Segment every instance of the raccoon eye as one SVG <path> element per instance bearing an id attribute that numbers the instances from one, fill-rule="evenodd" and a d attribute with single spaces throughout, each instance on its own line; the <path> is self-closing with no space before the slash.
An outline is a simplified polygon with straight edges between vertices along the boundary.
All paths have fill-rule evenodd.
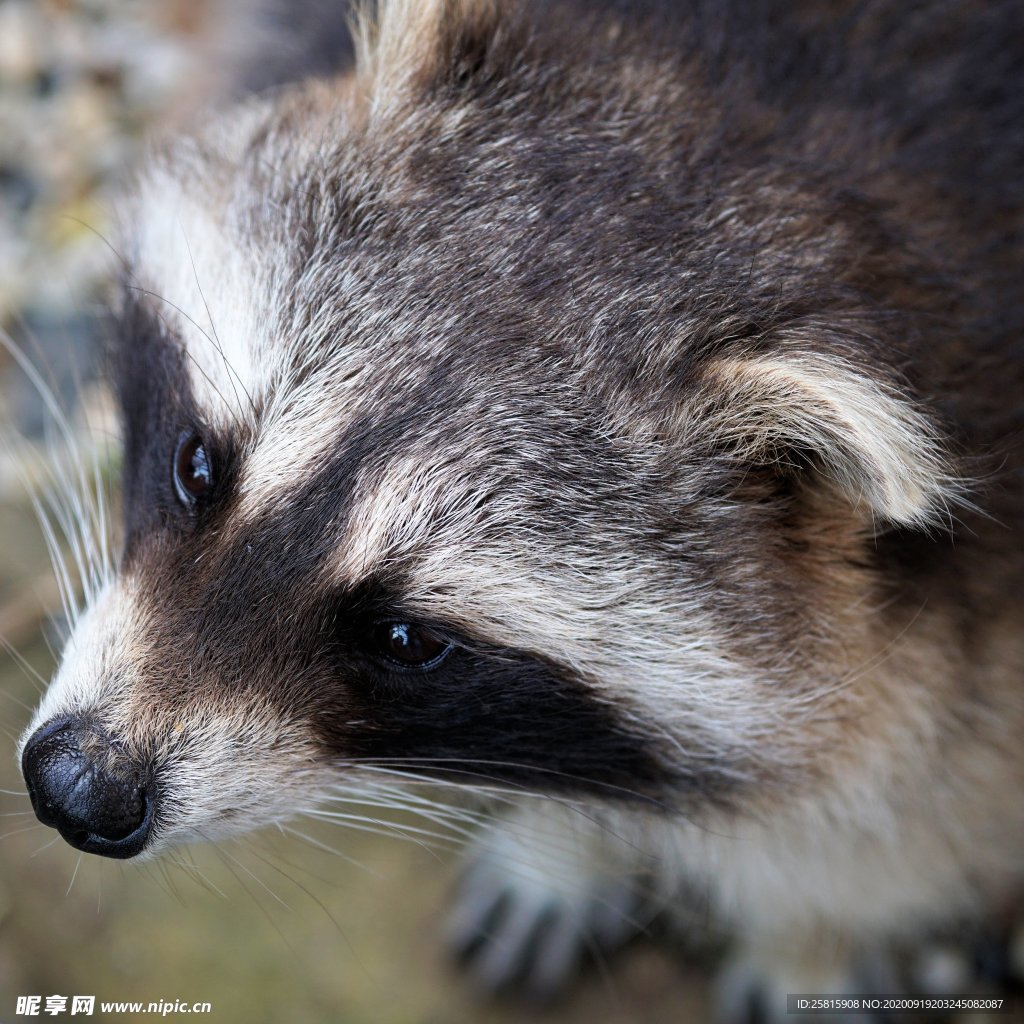
<path id="1" fill-rule="evenodd" d="M 453 645 L 426 628 L 412 623 L 389 621 L 375 624 L 372 631 L 372 645 L 375 652 L 396 665 L 403 667 L 427 669 L 437 666 L 453 649 Z"/>
<path id="2" fill-rule="evenodd" d="M 213 485 L 212 465 L 204 442 L 198 434 L 192 433 L 182 435 L 178 442 L 174 458 L 173 474 L 176 493 L 183 505 L 190 506 L 207 494 Z"/>

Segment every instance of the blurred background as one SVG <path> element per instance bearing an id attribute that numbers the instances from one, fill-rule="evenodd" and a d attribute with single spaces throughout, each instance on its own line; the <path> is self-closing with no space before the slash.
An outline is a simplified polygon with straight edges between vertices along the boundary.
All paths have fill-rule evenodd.
<path id="1" fill-rule="evenodd" d="M 211 1002 L 211 1021 L 447 1024 L 534 1021 L 539 1009 L 474 1003 L 446 960 L 440 937 L 444 899 L 455 873 L 451 855 L 417 841 L 301 822 L 307 841 L 273 832 L 214 849 L 195 849 L 150 865 L 113 862 L 75 852 L 34 820 L 15 760 L 16 741 L 55 663 L 64 630 L 60 599 L 31 497 L 52 484 L 65 445 L 38 387 L 51 391 L 84 455 L 116 503 L 117 427 L 94 366 L 111 263 L 110 206 L 146 135 L 187 117 L 211 72 L 207 38 L 211 5 L 197 0 L 0 0 L 0 337 L 11 343 L 0 347 L 0 874 L 0 1023 L 14 1019 L 18 995 L 96 995 L 95 1020 L 131 1020 L 131 1014 L 102 1015 L 100 1000 Z M 570 999 L 544 1013 L 553 1021 L 656 1022 L 705 1019 L 702 988 L 650 947 L 638 945 L 607 970 L 593 969 Z"/>

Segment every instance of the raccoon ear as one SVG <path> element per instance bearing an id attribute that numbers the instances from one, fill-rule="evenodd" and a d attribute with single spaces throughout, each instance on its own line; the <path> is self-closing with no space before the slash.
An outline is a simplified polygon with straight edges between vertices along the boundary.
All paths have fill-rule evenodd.
<path id="1" fill-rule="evenodd" d="M 716 359 L 706 370 L 707 397 L 711 403 L 700 418 L 702 431 L 707 426 L 717 449 L 745 462 L 778 463 L 809 456 L 856 506 L 867 508 L 877 518 L 905 526 L 929 526 L 948 518 L 949 507 L 963 500 L 963 486 L 953 471 L 946 445 L 932 420 L 893 385 L 879 381 L 843 358 L 813 354 L 784 353 L 761 356 Z"/>
<path id="2" fill-rule="evenodd" d="M 364 0 L 356 8 L 353 31 L 356 43 L 357 65 L 363 77 L 375 81 L 378 92 L 414 78 L 433 80 L 482 62 L 501 19 L 502 7 L 500 0 L 379 0 L 375 3 Z"/>

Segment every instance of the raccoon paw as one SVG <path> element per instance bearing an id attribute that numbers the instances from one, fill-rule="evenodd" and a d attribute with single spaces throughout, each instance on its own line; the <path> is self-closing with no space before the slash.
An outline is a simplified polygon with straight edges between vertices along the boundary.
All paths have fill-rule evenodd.
<path id="1" fill-rule="evenodd" d="M 741 946 L 724 965 L 716 980 L 716 1020 L 721 1024 L 775 1024 L 790 1020 L 787 996 L 810 993 L 855 996 L 868 993 L 894 995 L 913 993 L 938 996 L 958 993 L 1013 992 L 1019 988 L 1020 971 L 1024 966 L 1024 927 L 1019 930 L 970 933 L 960 941 L 936 939 L 901 947 L 878 946 L 855 953 L 843 952 L 841 942 L 821 940 L 816 946 L 788 947 L 781 940 Z M 843 1022 L 898 1021 L 898 1015 L 843 1015 Z M 808 1022 L 836 1020 L 835 1014 L 823 1014 L 820 1018 L 803 1013 L 800 1020 Z M 818 951 L 832 952 L 824 957 Z"/>
<path id="2" fill-rule="evenodd" d="M 567 989 L 588 959 L 609 954 L 647 927 L 655 912 L 635 879 L 604 875 L 576 862 L 577 871 L 569 873 L 562 858 L 554 865 L 552 851 L 532 849 L 512 837 L 491 837 L 472 857 L 459 880 L 448 924 L 448 944 L 474 985 L 483 995 L 521 995 L 534 1002 L 549 1002 Z"/>
<path id="3" fill-rule="evenodd" d="M 938 940 L 915 950 L 910 961 L 910 974 L 914 990 L 934 995 L 946 995 L 952 993 L 1016 993 L 1024 989 L 1024 924 L 1013 927 L 991 929 L 968 935 L 966 939 L 958 942 Z"/>
<path id="4" fill-rule="evenodd" d="M 788 996 L 816 994 L 853 995 L 864 991 L 892 991 L 892 975 L 884 961 L 874 964 L 871 980 L 856 974 L 844 957 L 820 959 L 812 955 L 793 955 L 791 950 L 767 946 L 741 947 L 730 955 L 714 979 L 715 1024 L 782 1024 L 793 1019 L 788 1007 Z M 890 1019 L 884 1016 L 843 1012 L 843 1024 L 879 1024 Z M 821 1024 L 839 1019 L 834 1013 L 818 1016 L 802 1011 L 799 1020 L 805 1024 Z"/>

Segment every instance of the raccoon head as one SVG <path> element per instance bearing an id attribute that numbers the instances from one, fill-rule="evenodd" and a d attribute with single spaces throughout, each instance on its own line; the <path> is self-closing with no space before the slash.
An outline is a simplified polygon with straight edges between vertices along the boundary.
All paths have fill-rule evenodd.
<path id="1" fill-rule="evenodd" d="M 688 67 L 647 33 L 576 13 L 568 49 L 555 12 L 533 27 L 524 5 L 383 3 L 352 74 L 259 98 L 151 156 L 124 219 L 127 263 L 110 363 L 124 419 L 124 539 L 119 565 L 76 626 L 59 671 L 23 741 L 22 763 L 38 815 L 80 849 L 123 857 L 198 838 L 216 838 L 288 816 L 368 766 L 412 770 L 452 780 L 643 802 L 695 816 L 708 808 L 737 810 L 820 777 L 850 742 L 836 724 L 859 696 L 846 678 L 875 649 L 880 571 L 870 552 L 878 530 L 927 528 L 956 490 L 940 435 L 900 375 L 900 347 L 917 332 L 918 287 L 876 210 L 824 184 L 815 169 L 779 165 L 763 132 L 735 155 L 728 142 L 745 129 L 703 94 Z"/>

